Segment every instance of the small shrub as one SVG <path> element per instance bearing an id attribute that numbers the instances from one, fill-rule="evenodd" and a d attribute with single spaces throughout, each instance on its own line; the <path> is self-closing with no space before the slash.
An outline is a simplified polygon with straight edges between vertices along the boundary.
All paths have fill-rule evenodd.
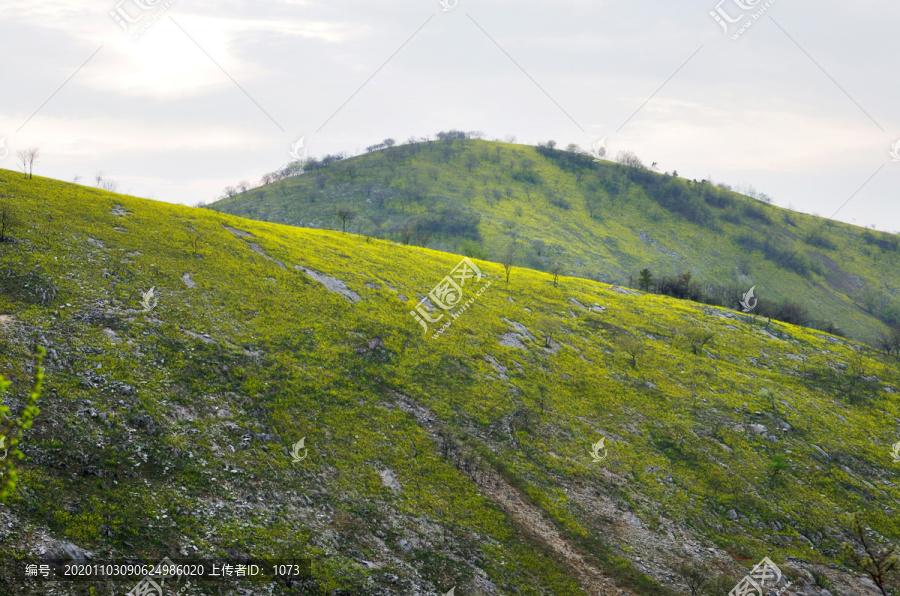
<path id="1" fill-rule="evenodd" d="M 809 569 L 810 573 L 813 577 L 816 586 L 823 589 L 831 590 L 834 586 L 833 582 L 829 579 L 827 575 L 815 569 Z"/>
<path id="2" fill-rule="evenodd" d="M 746 204 L 743 210 L 744 215 L 749 218 L 756 221 L 767 224 L 771 224 L 772 220 L 763 208 L 752 204 Z"/>
<path id="3" fill-rule="evenodd" d="M 804 242 L 809 245 L 828 250 L 836 250 L 837 246 L 835 242 L 821 231 L 812 232 L 805 237 Z"/>
<path id="4" fill-rule="evenodd" d="M 696 355 L 701 355 L 704 348 L 708 345 L 713 345 L 711 344 L 717 332 L 710 332 L 697 328 L 693 328 L 684 332 L 684 336 L 692 352 Z"/>
<path id="5" fill-rule="evenodd" d="M 625 353 L 631 357 L 631 365 L 633 369 L 637 369 L 637 358 L 645 353 L 646 349 L 643 343 L 638 339 L 627 335 L 621 337 L 618 341 L 618 345 Z"/>
<path id="6" fill-rule="evenodd" d="M 467 239 L 461 242 L 459 249 L 464 256 L 481 260 L 487 260 L 489 256 L 488 253 L 479 242 Z"/>

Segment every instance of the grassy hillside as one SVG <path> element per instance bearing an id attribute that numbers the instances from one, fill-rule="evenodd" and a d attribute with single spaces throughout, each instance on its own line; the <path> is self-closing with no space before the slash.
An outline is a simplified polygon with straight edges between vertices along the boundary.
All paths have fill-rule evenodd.
<path id="1" fill-rule="evenodd" d="M 753 285 L 762 303 L 791 301 L 806 308 L 808 323 L 822 328 L 834 323 L 852 337 L 873 343 L 887 322 L 900 326 L 900 257 L 898 236 L 788 211 L 710 184 L 602 161 L 568 151 L 484 141 L 459 139 L 395 146 L 343 161 L 311 160 L 303 174 L 294 166 L 274 175 L 269 184 L 220 200 L 211 209 L 260 220 L 314 228 L 341 229 L 346 225 L 356 232 L 502 262 L 512 237 L 518 238 L 516 261 L 522 266 L 545 271 L 558 263 L 568 275 L 635 287 L 638 272 L 646 266 L 658 276 L 689 273 L 707 285 L 730 286 L 744 293 Z M 356 218 L 343 223 L 336 214 L 341 207 L 356 212 Z M 822 207 L 829 212 L 843 201 L 841 197 Z"/>
<path id="2" fill-rule="evenodd" d="M 690 593 L 677 568 L 683 562 L 702 564 L 722 595 L 766 555 L 808 594 L 874 594 L 840 555 L 850 536 L 848 515 L 861 510 L 881 540 L 900 539 L 898 468 L 889 453 L 900 432 L 898 365 L 859 345 L 818 331 L 745 317 L 732 311 L 582 280 L 514 267 L 508 283 L 501 265 L 473 259 L 484 275 L 463 287 L 465 301 L 482 292 L 438 338 L 424 331 L 409 312 L 459 264 L 460 256 L 356 235 L 252 221 L 212 211 L 169 205 L 0 170 L 0 195 L 21 220 L 0 250 L 0 374 L 15 381 L 5 404 L 17 411 L 30 384 L 29 355 L 38 344 L 49 350 L 41 413 L 25 437 L 18 494 L 0 509 L 0 554 L 5 560 L 49 553 L 89 551 L 96 559 L 247 556 L 312 559 L 313 586 L 362 594 L 454 594 L 669 595 Z M 638 192 L 633 188 L 619 216 L 581 223 L 619 237 L 594 245 L 595 255 L 655 255 L 637 237 Z M 654 235 L 695 256 L 728 243 L 685 223 L 670 232 L 661 221 Z M 522 206 L 523 236 L 548 220 L 547 208 L 504 199 L 495 212 Z M 132 585 L 55 584 L 55 594 L 122 593 Z M 46 588 L 4 578 L 2 593 L 44 594 Z M 236 587 L 202 583 L 193 593 L 237 594 Z M 259 593 L 305 593 L 299 588 L 246 585 Z M 294 464 L 290 448 L 303 437 L 308 457 Z M 850 246 L 849 231 L 839 226 L 828 231 L 842 246 Z M 488 246 L 500 241 L 500 228 L 490 224 L 483 231 Z M 491 145 L 484 148 L 500 156 L 532 150 Z M 146 313 L 141 298 L 153 286 L 158 303 Z M 566 255 L 586 254 L 590 241 L 572 242 Z M 603 438 L 606 458 L 594 462 L 590 449 Z M 563 217 L 547 239 L 563 245 Z M 538 166 L 550 180 L 550 161 Z"/>

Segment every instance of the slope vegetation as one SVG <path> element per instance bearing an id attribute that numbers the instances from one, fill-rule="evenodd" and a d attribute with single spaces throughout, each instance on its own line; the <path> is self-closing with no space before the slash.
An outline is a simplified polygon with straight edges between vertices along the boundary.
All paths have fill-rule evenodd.
<path id="1" fill-rule="evenodd" d="M 809 329 L 753 319 L 722 309 L 578 279 L 514 267 L 507 283 L 502 266 L 473 258 L 482 276 L 458 276 L 460 256 L 346 233 L 257 222 L 0 170 L 0 194 L 21 220 L 0 248 L 0 373 L 16 382 L 6 404 L 17 409 L 30 379 L 29 354 L 38 343 L 50 352 L 40 415 L 24 440 L 19 491 L 0 511 L 0 554 L 5 560 L 69 552 L 101 559 L 259 557 L 312 559 L 312 586 L 356 594 L 455 594 L 688 594 L 677 566 L 694 561 L 724 594 L 766 555 L 808 594 L 875 594 L 840 555 L 853 511 L 866 512 L 868 525 L 885 540 L 899 539 L 897 469 L 889 454 L 900 418 L 897 365 L 850 341 Z M 424 330 L 411 311 L 437 318 L 436 300 L 455 301 L 445 277 L 466 282 L 453 324 L 438 333 L 446 318 Z M 44 594 L 47 587 L 3 577 L 3 593 Z M 304 593 L 301 588 L 243 585 L 263 593 Z M 202 587 L 196 593 L 239 593 L 234 583 Z M 86 593 L 82 584 L 54 584 L 56 594 Z M 122 586 L 97 582 L 97 594 L 123 593 Z M 303 438 L 302 460 L 294 462 L 290 451 Z"/>
<path id="2" fill-rule="evenodd" d="M 260 220 L 313 228 L 348 229 L 368 235 L 503 262 L 513 241 L 516 245 L 513 257 L 518 265 L 545 271 L 558 264 L 567 275 L 635 287 L 639 271 L 648 267 L 656 276 L 690 274 L 705 285 L 728 288 L 727 307 L 739 306 L 730 296 L 754 286 L 762 304 L 792 302 L 806 311 L 793 319 L 823 329 L 841 329 L 850 336 L 873 344 L 887 324 L 900 325 L 900 259 L 898 236 L 797 213 L 746 197 L 709 181 L 692 181 L 635 167 L 628 167 L 567 151 L 494 142 L 449 138 L 384 148 L 352 159 L 335 160 L 332 156 L 307 162 L 303 171 L 297 163 L 264 178 L 267 184 L 241 192 L 234 188 L 228 197 L 210 205 L 215 210 Z M 824 211 L 835 209 L 846 197 L 837 197 Z M 340 211 L 356 213 L 354 218 L 341 221 Z"/>

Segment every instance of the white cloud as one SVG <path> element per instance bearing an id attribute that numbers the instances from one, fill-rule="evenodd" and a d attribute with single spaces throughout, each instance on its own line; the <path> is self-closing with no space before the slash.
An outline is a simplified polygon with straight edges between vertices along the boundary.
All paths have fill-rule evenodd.
<path id="1" fill-rule="evenodd" d="M 270 72 L 261 59 L 255 59 L 241 39 L 255 34 L 268 36 L 279 35 L 336 44 L 359 38 L 369 31 L 369 26 L 298 18 L 248 18 L 239 13 L 217 16 L 193 13 L 189 3 L 178 0 L 167 10 L 159 9 L 147 11 L 140 22 L 129 25 L 129 34 L 125 33 L 109 14 L 118 3 L 110 1 L 78 3 L 67 0 L 43 0 L 39 3 L 11 3 L 0 6 L 0 18 L 38 28 L 63 32 L 73 40 L 83 42 L 88 47 L 104 46 L 91 65 L 79 74 L 79 83 L 98 91 L 131 97 L 142 96 L 160 99 L 173 99 L 206 94 L 233 85 L 215 64 L 241 82 L 264 78 Z M 143 13 L 129 0 L 121 7 L 134 19 Z M 136 39 L 129 36 L 148 23 L 153 25 Z"/>

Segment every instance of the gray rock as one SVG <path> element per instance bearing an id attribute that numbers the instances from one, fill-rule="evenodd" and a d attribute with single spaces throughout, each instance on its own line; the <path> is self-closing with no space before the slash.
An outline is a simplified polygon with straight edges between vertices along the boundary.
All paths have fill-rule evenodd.
<path id="1" fill-rule="evenodd" d="M 297 265 L 294 266 L 298 269 L 302 271 L 311 278 L 323 284 L 329 291 L 338 293 L 353 304 L 361 300 L 361 296 L 348 288 L 347 284 L 343 281 L 320 272 Z"/>
<path id="2" fill-rule="evenodd" d="M 258 245 L 254 243 L 245 240 L 246 245 L 254 252 L 273 262 L 283 269 L 287 267 L 280 261 L 273 258 L 269 255 Z"/>
<path id="3" fill-rule="evenodd" d="M 225 225 L 222 226 L 231 232 L 235 235 L 242 238 L 246 238 L 253 237 L 252 233 L 241 230 Z"/>
<path id="4" fill-rule="evenodd" d="M 766 432 L 766 427 L 760 424 L 751 424 L 748 428 L 755 434 L 760 435 Z"/>
<path id="5" fill-rule="evenodd" d="M 528 348 L 520 341 L 518 334 L 514 333 L 507 333 L 498 338 L 498 341 L 502 346 L 513 348 L 525 350 Z"/>
<path id="6" fill-rule="evenodd" d="M 53 541 L 43 556 L 43 560 L 91 560 L 93 555 L 72 543 L 63 541 Z"/>
<path id="7" fill-rule="evenodd" d="M 738 520 L 738 515 L 737 513 L 733 508 L 726 513 L 727 517 L 733 521 Z"/>
<path id="8" fill-rule="evenodd" d="M 573 305 L 578 307 L 584 310 L 587 310 L 587 307 L 579 301 L 573 297 L 569 297 L 569 302 Z"/>
<path id="9" fill-rule="evenodd" d="M 402 487 L 395 475 L 393 471 L 389 469 L 385 469 L 378 474 L 380 474 L 383 485 L 391 490 L 396 494 L 402 490 Z"/>
<path id="10" fill-rule="evenodd" d="M 196 283 L 192 280 L 190 273 L 186 273 L 182 276 L 181 280 L 188 288 L 192 289 L 196 287 Z"/>
<path id="11" fill-rule="evenodd" d="M 827 459 L 831 459 L 827 452 L 826 452 L 817 445 L 813 444 L 812 446 L 819 454 L 823 456 Z"/>
<path id="12" fill-rule="evenodd" d="M 492 355 L 487 355 L 483 358 L 494 368 L 498 375 L 501 380 L 510 380 L 507 374 L 508 368 L 497 361 Z"/>

